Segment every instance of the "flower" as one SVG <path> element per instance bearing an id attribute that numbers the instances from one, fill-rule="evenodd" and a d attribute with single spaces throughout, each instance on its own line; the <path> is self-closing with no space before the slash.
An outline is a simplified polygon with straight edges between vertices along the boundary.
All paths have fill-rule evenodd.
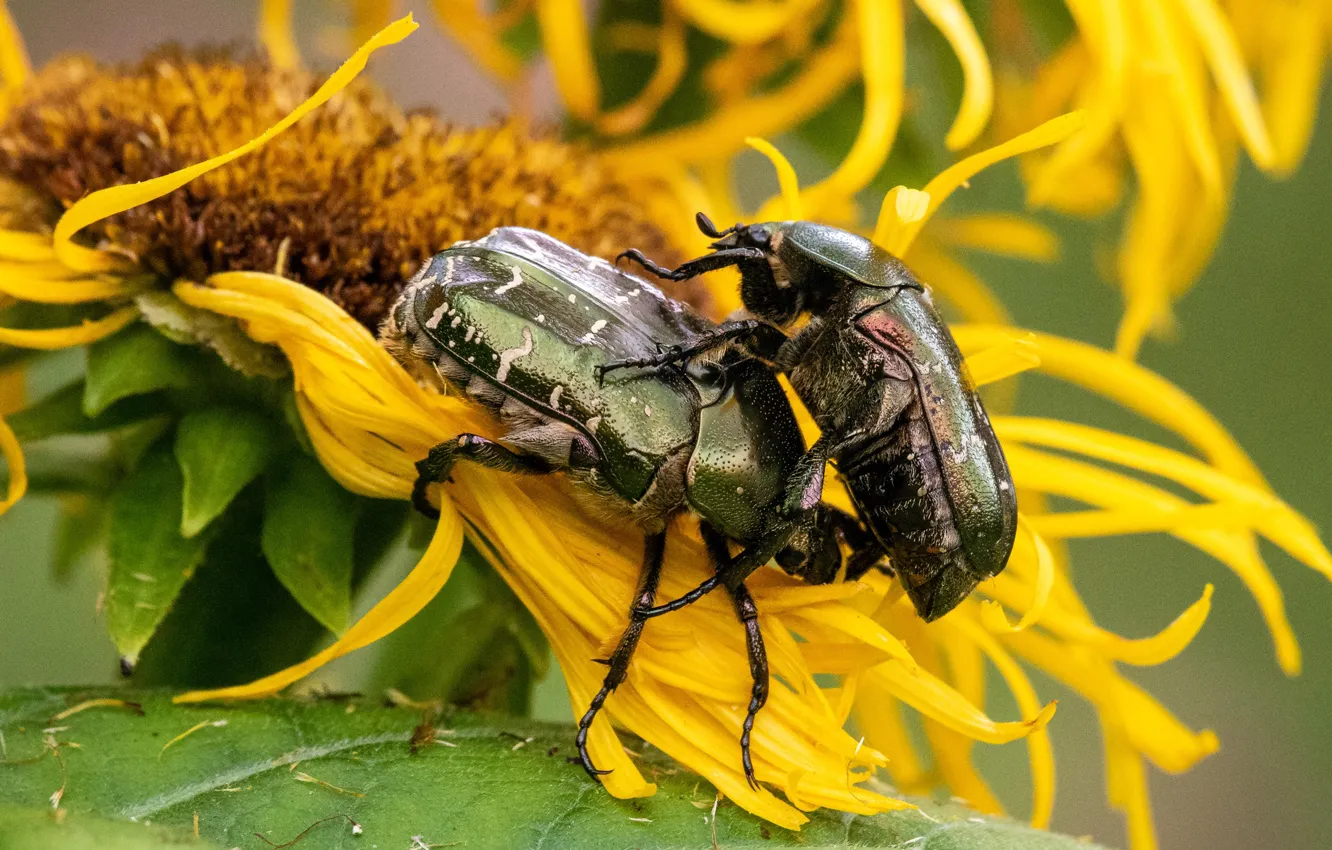
<path id="1" fill-rule="evenodd" d="M 1136 178 L 1112 275 L 1123 291 L 1126 309 L 1115 348 L 1133 357 L 1147 332 L 1168 329 L 1171 305 L 1203 271 L 1226 219 L 1240 145 L 1270 175 L 1287 176 L 1298 166 L 1312 133 L 1328 46 L 1329 6 L 1319 0 L 1283 2 L 1182 0 L 1154 3 L 1109 0 L 1033 6 L 1008 0 L 988 4 L 994 62 L 961 1 L 917 0 L 914 4 L 951 45 L 964 79 L 957 112 L 944 140 L 950 150 L 962 150 L 976 143 L 992 121 L 998 138 L 1008 138 L 1073 107 L 1088 110 L 1086 125 L 1048 153 L 1028 156 L 1023 169 L 1032 203 L 1084 216 L 1113 212 L 1126 192 L 1126 170 Z M 594 57 L 582 8 L 571 0 L 536 0 L 537 19 L 562 98 L 571 116 L 610 140 L 639 129 L 686 83 L 685 34 L 693 29 L 721 45 L 703 60 L 704 92 L 724 106 L 689 124 L 617 144 L 613 155 L 639 168 L 666 171 L 722 161 L 741 149 L 745 135 L 769 136 L 792 129 L 819 113 L 860 78 L 865 89 L 862 127 L 839 169 L 820 189 L 829 196 L 848 195 L 879 170 L 903 120 L 909 120 L 905 10 L 903 0 L 852 0 L 825 39 L 817 36 L 837 7 L 813 0 L 745 4 L 722 0 L 678 0 L 654 22 L 613 18 L 602 26 L 618 36 Z M 657 72 L 630 103 L 604 114 L 594 61 L 626 50 L 656 55 Z M 479 63 L 515 80 L 523 60 L 503 42 L 507 22 L 474 14 L 448 26 Z"/>
<path id="2" fill-rule="evenodd" d="M 406 499 L 428 448 L 463 431 L 499 435 L 479 407 L 419 386 L 367 331 L 386 295 L 360 285 L 372 272 L 399 283 L 435 244 L 499 224 L 485 217 L 433 232 L 444 188 L 429 179 L 459 165 L 490 193 L 528 187 L 531 173 L 584 174 L 580 190 L 552 185 L 533 205 L 531 222 L 590 250 L 609 253 L 634 237 L 689 254 L 681 212 L 702 196 L 712 209 L 732 202 L 681 171 L 632 169 L 631 147 L 593 156 L 530 140 L 520 128 L 450 134 L 404 118 L 370 88 L 352 82 L 373 51 L 404 38 L 415 26 L 407 18 L 385 27 L 315 91 L 299 73 L 224 58 L 159 57 L 139 71 L 108 71 L 91 64 L 57 64 L 10 91 L 10 117 L 31 115 L 0 130 L 0 157 L 9 173 L 1 195 L 0 290 L 16 301 L 79 305 L 84 322 L 63 327 L 0 328 L 0 344 L 39 349 L 88 344 L 139 322 L 146 292 L 169 291 L 186 307 L 233 322 L 253 342 L 277 348 L 291 367 L 299 418 L 322 465 L 349 491 L 381 498 Z M 756 727 L 754 753 L 761 790 L 744 782 L 736 743 L 749 685 L 744 645 L 726 601 L 714 596 L 650 624 L 628 677 L 592 730 L 591 750 L 611 794 L 629 798 L 654 791 L 615 738 L 611 718 L 702 774 L 737 804 L 779 825 L 797 829 L 813 807 L 868 814 L 909 805 L 864 783 L 880 768 L 906 793 L 932 786 L 899 708 L 908 706 L 921 716 L 939 779 L 982 812 L 1001 808 L 970 760 L 974 744 L 1027 740 L 1032 760 L 1034 824 L 1047 824 L 1053 802 L 1054 757 L 1045 730 L 1055 706 L 1041 704 L 1024 664 L 1066 683 L 1095 706 L 1105 731 L 1110 801 L 1127 813 L 1134 848 L 1154 846 L 1143 763 L 1183 771 L 1217 748 L 1214 734 L 1193 731 L 1122 674 L 1118 666 L 1161 664 L 1186 647 L 1208 616 L 1211 588 L 1156 636 L 1129 640 L 1098 627 L 1075 591 L 1061 540 L 1112 533 L 1170 532 L 1214 556 L 1246 580 L 1269 622 L 1283 670 L 1298 671 L 1298 649 L 1255 541 L 1262 536 L 1332 578 L 1332 559 L 1307 521 L 1278 498 L 1226 430 L 1182 391 L 1147 370 L 1092 346 L 994 323 L 953 328 L 977 384 L 992 384 L 1033 368 L 1121 404 L 1184 439 L 1194 455 L 1076 423 L 996 415 L 1024 509 L 1009 567 L 949 616 L 924 625 L 887 576 L 812 587 L 769 569 L 750 578 L 778 684 Z M 273 695 L 328 661 L 371 643 L 406 622 L 444 585 L 468 535 L 538 620 L 562 664 L 574 705 L 587 704 L 603 673 L 592 661 L 622 627 L 639 568 L 640 540 L 588 518 L 558 478 L 516 478 L 468 466 L 440 494 L 441 518 L 423 558 L 404 581 L 326 649 L 303 663 L 246 685 L 181 695 L 186 700 Z M 946 170 L 920 191 L 896 189 L 885 199 L 875 238 L 914 261 L 951 244 L 993 245 L 1048 256 L 1042 232 L 1004 217 L 934 222 L 933 213 L 954 189 L 992 162 L 1076 136 L 1083 118 L 1060 117 Z M 296 166 L 329 197 L 359 198 L 364 205 L 324 205 L 329 232 L 318 245 L 350 251 L 374 234 L 387 234 L 369 255 L 347 255 L 356 279 L 302 260 L 294 229 L 285 247 L 272 229 Z M 788 163 L 767 143 L 785 191 L 770 206 L 836 220 L 887 153 L 881 128 L 870 127 L 864 144 L 830 178 L 801 192 Z M 183 92 L 166 82 L 183 67 L 216 84 L 197 97 L 199 123 L 162 136 L 93 132 L 101 120 L 147 123 Z M 392 126 L 411 192 L 356 194 L 339 184 L 349 160 L 372 168 L 384 135 L 348 129 Z M 673 532 L 661 593 L 678 597 L 710 572 L 697 537 L 685 526 Z M 563 47 L 550 52 L 571 111 L 593 115 L 587 80 Z M 985 665 L 1003 675 L 1022 717 L 998 722 L 983 712 Z M 113 99 L 115 110 L 24 109 L 51 91 L 66 92 L 77 68 L 79 97 Z M 204 238 L 189 242 L 171 215 L 187 199 L 231 213 L 194 222 Z M 9 426 L 0 425 L 12 500 L 23 494 L 23 456 Z M 864 32 L 893 32 L 892 5 L 861 1 Z M 539 17 L 553 30 L 579 15 L 577 5 L 537 0 Z M 634 180 L 663 181 L 642 212 L 618 199 Z M 810 7 L 788 0 L 767 25 L 773 34 Z M 90 170 L 108 150 L 144 171 Z M 1048 496 L 1074 499 L 1089 510 L 1051 511 Z M 58 188 L 70 172 L 94 179 L 65 194 Z M 845 60 L 845 50 L 818 58 L 820 69 Z M 853 713 L 865 739 L 859 741 L 843 728 Z M 1187 500 L 1147 476 L 1195 494 Z M 965 306 L 968 291 L 954 282 L 953 297 Z"/>

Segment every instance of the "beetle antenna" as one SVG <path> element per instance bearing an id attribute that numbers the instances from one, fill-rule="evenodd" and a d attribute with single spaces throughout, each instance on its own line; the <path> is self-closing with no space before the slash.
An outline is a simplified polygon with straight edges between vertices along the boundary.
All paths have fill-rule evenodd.
<path id="1" fill-rule="evenodd" d="M 696 215 L 696 224 L 701 232 L 708 237 L 715 239 L 721 238 L 734 232 L 739 226 L 738 224 L 730 227 L 725 230 L 718 231 L 711 219 L 704 213 L 700 211 Z"/>

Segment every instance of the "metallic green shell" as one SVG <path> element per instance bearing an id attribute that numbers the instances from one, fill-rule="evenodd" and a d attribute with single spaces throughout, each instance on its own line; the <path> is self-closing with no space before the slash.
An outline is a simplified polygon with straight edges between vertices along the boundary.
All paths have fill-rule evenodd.
<path id="1" fill-rule="evenodd" d="M 779 249 L 784 258 L 791 258 L 788 252 L 795 251 L 818 266 L 837 270 L 850 279 L 868 286 L 878 288 L 909 287 L 920 291 L 921 286 L 898 258 L 861 236 L 836 228 L 805 221 L 785 223 L 776 230 L 783 233 Z"/>
<path id="2" fill-rule="evenodd" d="M 882 344 L 902 350 L 911 360 L 921 405 L 934 442 L 959 538 L 972 568 L 984 575 L 996 575 L 1008 561 L 1016 530 L 1017 508 L 1012 480 L 1002 451 L 956 344 L 927 294 L 904 289 L 886 300 L 881 290 L 862 288 L 855 293 L 847 314 L 858 317 L 856 327 Z"/>
<path id="3" fill-rule="evenodd" d="M 502 227 L 478 242 L 460 243 L 433 258 L 416 278 L 409 301 L 417 323 L 445 355 L 546 416 L 568 423 L 591 438 L 601 459 L 599 467 L 619 495 L 633 502 L 644 497 L 667 458 L 688 451 L 683 497 L 697 512 L 732 539 L 747 541 L 759 535 L 783 495 L 783 486 L 805 448 L 793 414 L 777 379 L 762 365 L 731 351 L 713 377 L 671 369 L 614 371 L 599 383 L 595 368 L 616 360 L 649 358 L 666 346 L 686 346 L 714 325 L 644 281 L 536 231 Z"/>
<path id="4" fill-rule="evenodd" d="M 574 426 L 591 437 L 602 459 L 602 469 L 618 493 L 634 502 L 644 495 L 665 458 L 696 441 L 700 397 L 689 379 L 672 371 L 618 375 L 599 386 L 595 367 L 620 359 L 654 355 L 657 341 L 644 330 L 644 323 L 609 295 L 569 282 L 522 257 L 475 243 L 456 246 L 434 257 L 420 279 L 414 303 L 417 322 L 446 355 L 546 415 Z M 666 335 L 670 323 L 660 319 L 653 331 Z M 679 335 L 659 339 L 664 344 L 677 344 Z"/>

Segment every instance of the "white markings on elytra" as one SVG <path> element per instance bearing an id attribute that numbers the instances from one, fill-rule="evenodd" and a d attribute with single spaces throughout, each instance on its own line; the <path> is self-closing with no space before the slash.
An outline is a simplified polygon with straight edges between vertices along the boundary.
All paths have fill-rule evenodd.
<path id="1" fill-rule="evenodd" d="M 621 295 L 616 295 L 615 298 L 616 303 L 621 304 L 626 304 L 629 302 L 629 298 L 625 296 Z"/>
<path id="2" fill-rule="evenodd" d="M 568 300 L 570 304 L 576 303 L 576 294 L 570 293 L 568 296 Z"/>
<path id="3" fill-rule="evenodd" d="M 495 289 L 494 295 L 503 295 L 523 283 L 522 279 L 520 269 L 515 266 L 512 267 L 513 277 L 510 282 Z"/>
<path id="4" fill-rule="evenodd" d="M 522 330 L 523 345 L 514 348 L 508 349 L 499 354 L 499 365 L 496 372 L 496 380 L 501 383 L 505 381 L 511 366 L 518 359 L 531 353 L 533 349 L 533 337 L 531 328 L 524 326 Z"/>
<path id="5" fill-rule="evenodd" d="M 595 432 L 602 420 L 602 416 L 595 416 L 588 419 L 585 424 L 589 432 Z"/>
<path id="6" fill-rule="evenodd" d="M 450 323 L 450 327 L 455 328 L 461 323 L 461 316 L 455 315 Z"/>
<path id="7" fill-rule="evenodd" d="M 468 326 L 465 331 L 464 342 L 469 343 L 471 342 L 476 332 L 476 328 L 472 326 Z"/>
<path id="8" fill-rule="evenodd" d="M 435 330 L 449 310 L 449 305 L 446 300 L 436 309 L 425 325 L 428 330 Z M 446 268 L 443 284 L 446 288 L 451 284 L 454 271 L 455 258 L 450 256 L 446 260 Z M 416 286 L 423 286 L 432 285 L 437 282 L 437 274 L 420 280 Z"/>
<path id="9" fill-rule="evenodd" d="M 629 297 L 638 297 L 641 293 L 641 289 L 635 289 L 629 293 Z"/>
<path id="10" fill-rule="evenodd" d="M 450 348 L 454 348 L 456 344 L 456 340 L 451 339 L 448 341 L 448 345 Z"/>
<path id="11" fill-rule="evenodd" d="M 425 327 L 429 330 L 436 330 L 447 313 L 448 307 L 448 302 L 442 302 L 439 307 L 435 310 L 425 324 Z"/>
<path id="12" fill-rule="evenodd" d="M 539 323 L 544 323 L 546 320 L 544 314 L 538 314 L 535 319 Z"/>
<path id="13" fill-rule="evenodd" d="M 596 334 L 606 327 L 608 321 L 603 319 L 597 319 L 592 325 L 589 332 L 582 337 L 578 342 L 585 345 L 592 342 Z"/>
<path id="14" fill-rule="evenodd" d="M 999 486 L 1000 490 L 1005 491 L 1009 491 L 1009 485 L 1007 481 L 1000 481 Z"/>
<path id="15" fill-rule="evenodd" d="M 652 415 L 652 409 L 650 405 L 645 405 L 644 409 L 644 413 L 646 417 L 650 418 Z"/>
<path id="16" fill-rule="evenodd" d="M 745 490 L 743 486 L 737 486 L 735 492 L 738 494 L 744 494 Z"/>
<path id="17" fill-rule="evenodd" d="M 564 389 L 562 385 L 556 385 L 553 389 L 550 396 L 549 405 L 554 409 L 559 409 L 559 401 Z"/>

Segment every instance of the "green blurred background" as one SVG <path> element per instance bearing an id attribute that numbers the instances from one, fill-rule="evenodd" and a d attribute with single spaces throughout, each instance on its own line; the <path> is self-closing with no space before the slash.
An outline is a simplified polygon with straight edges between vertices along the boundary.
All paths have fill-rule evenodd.
<path id="1" fill-rule="evenodd" d="M 1237 579 L 1186 545 L 1157 535 L 1075 543 L 1076 584 L 1103 625 L 1132 637 L 1154 633 L 1197 597 L 1206 581 L 1218 585 L 1213 612 L 1202 634 L 1182 656 L 1164 667 L 1133 670 L 1131 675 L 1193 727 L 1217 730 L 1223 749 L 1186 776 L 1151 776 L 1161 843 L 1166 848 L 1329 847 L 1322 806 L 1332 794 L 1332 631 L 1325 626 L 1332 586 L 1270 546 L 1263 550 L 1286 593 L 1290 616 L 1304 648 L 1305 675 L 1289 681 L 1280 673 L 1255 606 Z M 1247 166 L 1241 170 L 1233 214 L 1217 255 L 1196 288 L 1178 305 L 1179 333 L 1171 343 L 1149 341 L 1140 359 L 1190 392 L 1232 430 L 1282 496 L 1324 529 L 1332 512 L 1332 387 L 1332 289 L 1327 270 L 1332 260 L 1332 129 L 1324 121 L 1303 168 L 1293 180 L 1274 184 Z M 55 580 L 49 568 L 55 503 L 30 497 L 0 521 L 0 685 L 106 683 L 116 679 L 114 653 L 95 608 L 102 578 L 101 565 L 89 560 L 67 579 Z M 166 40 L 250 43 L 255 9 L 251 2 L 20 0 L 9 4 L 37 65 L 65 50 L 85 51 L 104 59 L 133 59 L 146 46 Z M 1117 235 L 1113 224 L 1068 222 L 1042 215 L 1064 239 L 1064 261 L 1048 267 L 978 256 L 970 259 L 1023 325 L 1109 346 L 1121 306 L 1117 293 L 1099 278 L 1092 258 Z M 429 104 L 463 123 L 480 123 L 504 111 L 504 97 L 429 24 L 403 44 L 377 56 L 371 72 L 407 106 Z M 1061 699 L 1053 730 L 1059 774 L 1055 829 L 1122 846 L 1122 821 L 1106 807 L 1099 733 L 1091 710 L 1076 697 L 1034 673 L 1042 697 Z M 1019 411 L 1071 418 L 1170 442 L 1161 432 L 1086 394 L 1037 378 L 1024 383 Z M 981 750 L 981 762 L 1017 815 L 1027 810 L 1025 751 L 1017 744 Z M 1013 169 L 990 172 L 951 209 L 1012 207 L 1019 197 Z M 569 703 L 556 674 L 537 688 L 538 715 L 568 720 Z M 357 686 L 371 662 L 355 656 L 327 670 L 322 679 L 338 687 Z M 34 393 L 53 387 L 78 363 L 76 354 L 33 375 Z M 358 609 L 382 594 L 410 563 L 405 553 L 368 588 Z M 334 18 L 298 20 L 313 47 Z M 538 102 L 551 103 L 549 75 L 538 78 Z M 1014 716 L 1015 708 L 997 697 L 990 709 L 997 716 Z M 429 22 L 424 3 L 399 3 Z"/>

